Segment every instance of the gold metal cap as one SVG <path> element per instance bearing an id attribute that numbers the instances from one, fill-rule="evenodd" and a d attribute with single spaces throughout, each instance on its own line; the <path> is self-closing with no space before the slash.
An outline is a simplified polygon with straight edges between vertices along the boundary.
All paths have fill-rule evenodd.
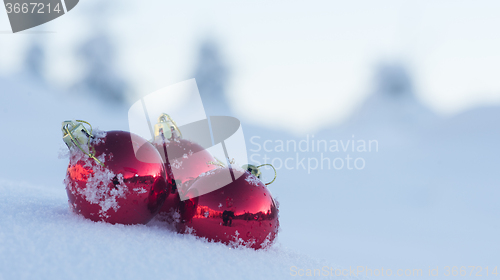
<path id="1" fill-rule="evenodd" d="M 250 164 L 245 164 L 247 165 L 243 165 L 242 168 L 250 172 L 251 174 L 260 179 L 262 174 L 258 167 L 254 165 Z"/>
<path id="2" fill-rule="evenodd" d="M 102 166 L 105 165 L 95 157 L 95 151 L 89 144 L 90 139 L 95 137 L 92 134 L 92 126 L 88 122 L 80 120 L 63 121 L 62 124 L 63 140 L 69 148 L 76 147 L 88 156 L 93 159 Z M 83 124 L 89 125 L 90 131 L 86 128 Z"/>
<path id="3" fill-rule="evenodd" d="M 182 138 L 182 134 L 175 122 L 172 119 L 168 114 L 163 113 L 158 119 L 158 121 L 156 125 L 155 123 L 154 130 L 154 134 L 155 140 L 159 138 L 162 138 L 162 134 L 164 137 L 164 139 L 181 138 Z"/>
<path id="4" fill-rule="evenodd" d="M 62 122 L 63 141 L 65 142 L 68 148 L 73 147 L 84 146 L 88 145 L 88 143 L 92 135 L 83 124 L 87 122 L 73 120 L 69 120 L 71 121 L 66 121 Z"/>
<path id="5" fill-rule="evenodd" d="M 249 164 L 247 164 L 242 166 L 242 168 L 246 170 L 256 177 L 262 180 L 262 174 L 260 170 L 261 167 L 265 166 L 269 166 L 273 168 L 274 172 L 274 176 L 273 180 L 264 184 L 267 185 L 271 184 L 276 180 L 277 174 L 277 172 L 275 168 L 272 164 L 264 164 L 257 166 Z"/>

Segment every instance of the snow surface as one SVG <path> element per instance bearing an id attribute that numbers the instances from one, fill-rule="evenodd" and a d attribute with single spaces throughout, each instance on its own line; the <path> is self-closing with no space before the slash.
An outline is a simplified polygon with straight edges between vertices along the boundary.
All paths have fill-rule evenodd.
<path id="1" fill-rule="evenodd" d="M 1 180 L 0 185 L 0 214 L 0 279 L 238 279 L 288 279 L 291 265 L 312 268 L 327 266 L 337 268 L 330 262 L 314 259 L 287 249 L 279 245 L 265 251 L 260 251 L 244 248 L 234 249 L 222 244 L 205 242 L 190 235 L 180 235 L 169 230 L 164 224 L 153 222 L 147 225 L 126 226 L 92 222 L 70 212 L 68 208 L 67 198 L 62 188 L 43 187 L 23 183 Z"/>

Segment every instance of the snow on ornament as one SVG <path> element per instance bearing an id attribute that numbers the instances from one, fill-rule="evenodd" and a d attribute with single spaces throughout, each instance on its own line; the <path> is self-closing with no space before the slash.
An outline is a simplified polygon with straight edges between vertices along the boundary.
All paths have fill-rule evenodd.
<path id="1" fill-rule="evenodd" d="M 157 123 L 154 128 L 154 139 L 153 144 L 158 150 L 162 157 L 168 177 L 168 183 L 171 187 L 171 193 L 165 202 L 159 213 L 159 218 L 170 223 L 174 222 L 178 215 L 180 199 L 178 191 L 179 191 L 178 185 L 188 185 L 201 174 L 217 168 L 214 164 L 215 160 L 207 150 L 197 143 L 182 138 L 182 133 L 172 118 L 167 114 L 164 113 L 160 115 Z M 186 187 L 181 189 L 187 189 Z"/>
<path id="2" fill-rule="evenodd" d="M 235 247 L 243 246 L 256 249 L 266 248 L 272 244 L 279 230 L 278 208 L 266 185 L 253 174 L 261 175 L 257 167 L 250 165 L 244 166 L 245 169 L 236 169 L 231 167 L 217 168 L 201 175 L 198 179 L 194 181 L 187 191 L 188 200 L 181 202 L 181 216 L 176 226 L 178 232 L 193 234 L 211 241 L 220 242 Z M 226 185 L 225 173 L 229 171 L 236 180 Z M 205 193 L 207 188 L 216 190 Z"/>
<path id="3" fill-rule="evenodd" d="M 122 131 L 93 131 L 89 123 L 79 120 L 74 121 L 66 121 L 62 123 L 63 139 L 69 149 L 69 164 L 64 182 L 66 187 L 70 209 L 74 212 L 94 221 L 102 221 L 114 224 L 146 224 L 157 214 L 170 192 L 170 186 L 166 184 L 166 173 L 159 154 L 153 145 L 137 135 Z M 89 124 L 90 130 L 86 128 L 83 124 Z M 134 149 L 138 151 L 137 156 Z"/>

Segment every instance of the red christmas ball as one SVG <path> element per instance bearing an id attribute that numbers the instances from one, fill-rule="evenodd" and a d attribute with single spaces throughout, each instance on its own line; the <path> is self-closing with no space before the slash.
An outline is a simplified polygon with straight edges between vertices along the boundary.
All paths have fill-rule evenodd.
<path id="1" fill-rule="evenodd" d="M 65 140 L 70 149 L 70 160 L 65 181 L 70 208 L 75 212 L 93 221 L 103 221 L 111 223 L 130 224 L 146 224 L 158 213 L 170 191 L 169 187 L 166 183 L 166 174 L 159 154 L 155 147 L 144 139 L 131 133 L 122 131 L 114 131 L 95 133 L 95 137 L 88 137 L 88 141 L 82 141 L 82 137 L 79 129 L 75 129 L 71 135 L 71 141 Z M 68 128 L 65 138 L 70 137 Z M 84 146 L 82 142 L 86 142 Z"/>
<path id="2" fill-rule="evenodd" d="M 208 172 L 199 177 L 189 188 L 186 195 L 190 198 L 181 203 L 180 220 L 176 225 L 179 233 L 191 233 L 197 236 L 205 238 L 210 241 L 220 242 L 234 246 L 244 246 L 256 249 L 266 248 L 274 241 L 279 228 L 278 209 L 267 187 L 258 178 L 246 171 L 227 168 L 220 168 Z M 225 186 L 228 176 L 228 172 L 233 172 L 232 176 L 236 179 Z M 224 186 L 211 192 L 206 192 L 219 186 Z"/>
<path id="3" fill-rule="evenodd" d="M 179 197 L 179 190 L 185 190 L 189 184 L 201 174 L 216 168 L 215 160 L 208 151 L 198 144 L 181 138 L 172 138 L 168 140 L 155 141 L 154 145 L 160 153 L 165 163 L 165 169 L 168 175 L 168 183 L 171 187 L 171 194 L 168 196 L 159 213 L 159 218 L 170 223 L 174 221 L 176 213 L 179 209 L 180 198 Z M 168 160 L 165 160 L 166 153 Z"/>

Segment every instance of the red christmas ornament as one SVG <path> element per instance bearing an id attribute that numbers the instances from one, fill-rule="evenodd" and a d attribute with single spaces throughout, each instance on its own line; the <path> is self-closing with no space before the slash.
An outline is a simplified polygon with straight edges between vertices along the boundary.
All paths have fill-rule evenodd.
<path id="1" fill-rule="evenodd" d="M 179 233 L 191 233 L 197 236 L 205 238 L 211 241 L 221 242 L 233 246 L 244 246 L 256 249 L 266 248 L 273 242 L 277 234 L 279 226 L 278 215 L 278 209 L 267 187 L 255 176 L 247 171 L 228 168 L 221 168 L 207 172 L 199 177 L 189 188 L 186 195 L 190 198 L 181 203 L 181 212 L 180 222 L 176 224 Z M 224 185 L 227 180 L 228 171 L 233 172 L 232 176 L 237 179 L 228 184 L 209 193 L 205 193 L 207 189 L 214 189 L 214 187 Z M 199 192 L 205 194 L 198 196 Z"/>
<path id="2" fill-rule="evenodd" d="M 159 117 L 158 122 L 155 126 L 155 138 L 154 145 L 160 153 L 165 164 L 165 169 L 168 175 L 168 183 L 171 187 L 171 193 L 166 200 L 159 213 L 159 218 L 170 223 L 174 221 L 176 213 L 179 209 L 180 200 L 178 191 L 181 185 L 185 186 L 189 184 L 201 174 L 216 168 L 214 164 L 215 160 L 208 151 L 198 144 L 182 138 L 182 133 L 168 114 L 163 114 Z M 165 155 L 167 155 L 168 160 L 165 160 Z"/>
<path id="3" fill-rule="evenodd" d="M 130 224 L 146 224 L 156 215 L 171 190 L 166 183 L 166 175 L 160 156 L 155 148 L 147 141 L 136 135 L 122 131 L 97 132 L 93 135 L 82 125 L 82 121 L 68 121 L 63 123 L 63 139 L 70 150 L 70 159 L 65 182 L 70 207 L 74 212 L 94 221 L 103 221 L 111 223 Z"/>

